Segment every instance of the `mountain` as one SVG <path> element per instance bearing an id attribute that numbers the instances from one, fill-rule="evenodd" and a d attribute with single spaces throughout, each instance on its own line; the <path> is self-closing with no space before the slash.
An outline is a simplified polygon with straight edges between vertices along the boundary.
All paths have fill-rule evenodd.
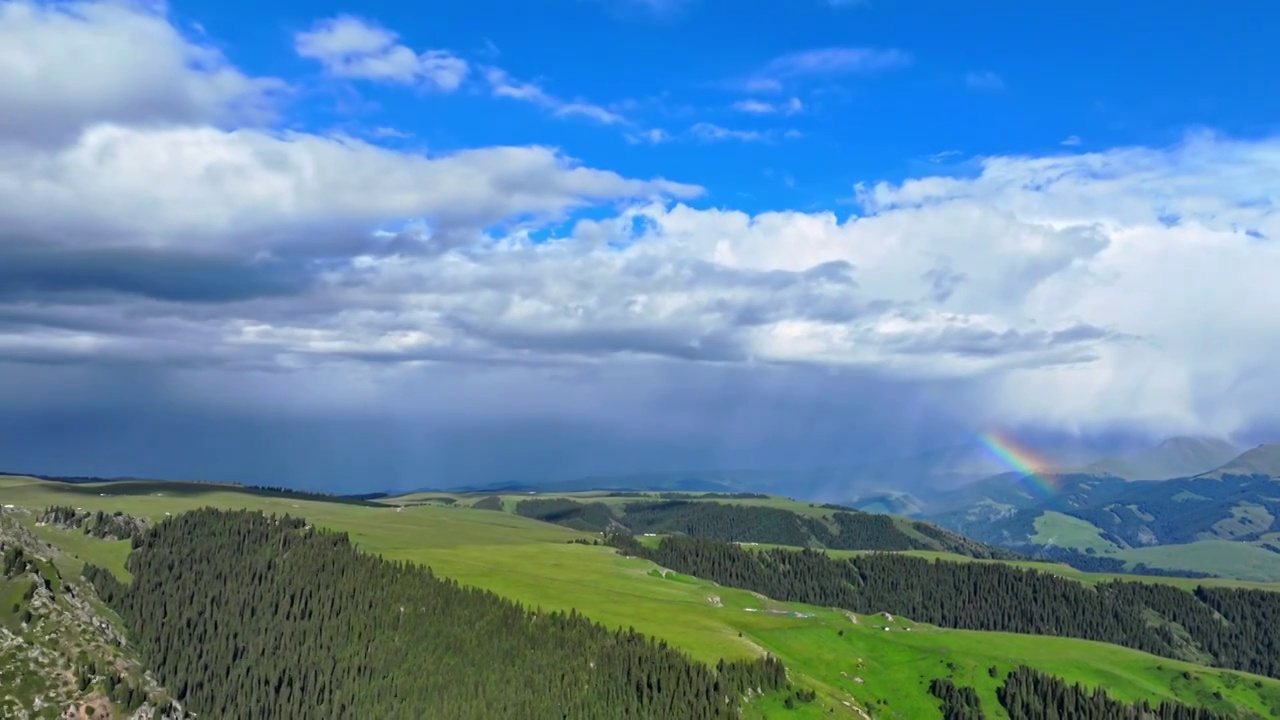
<path id="1" fill-rule="evenodd" d="M 945 509 L 922 517 L 983 542 L 1033 554 L 1042 553 L 1079 565 L 1074 557 L 1060 557 L 1058 553 L 1087 554 L 1098 560 L 1127 562 L 1129 571 L 1140 562 L 1156 567 L 1204 572 L 1245 579 L 1280 581 L 1280 473 L 1276 473 L 1280 445 L 1257 447 L 1210 473 L 1155 482 L 1131 482 L 1118 477 L 1075 474 L 1040 476 L 1031 483 L 1020 477 L 997 476 L 938 500 Z M 1030 489 L 1052 487 L 1053 492 L 1038 494 Z M 1100 564 L 1089 569 L 1106 569 Z"/>
<path id="2" fill-rule="evenodd" d="M 1213 438 L 1176 437 L 1165 440 L 1155 447 L 1134 453 L 1103 459 L 1080 468 L 1078 472 L 1089 474 L 1108 475 L 1135 481 L 1160 480 L 1192 476 L 1211 471 L 1227 463 L 1240 454 L 1242 449 L 1227 441 Z"/>
<path id="3" fill-rule="evenodd" d="M 1200 477 L 1217 479 L 1229 476 L 1263 476 L 1275 479 L 1280 479 L 1280 444 L 1262 444 L 1245 452 L 1232 460 L 1208 472 L 1203 473 Z"/>

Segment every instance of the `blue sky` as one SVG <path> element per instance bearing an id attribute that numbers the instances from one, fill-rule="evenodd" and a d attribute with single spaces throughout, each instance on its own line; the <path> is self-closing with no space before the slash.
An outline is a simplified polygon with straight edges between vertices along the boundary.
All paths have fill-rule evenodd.
<path id="1" fill-rule="evenodd" d="M 1280 62 L 1271 33 L 1280 11 L 1266 3 L 1028 3 L 658 0 L 322 4 L 0 0 L 0 378 L 0 467 L 57 473 L 199 477 L 360 489 L 662 469 L 843 466 L 968 444 L 995 431 L 1058 461 L 1182 434 L 1250 442 L 1279 439 L 1280 253 L 1280 97 L 1269 91 Z M 361 468 L 376 468 L 380 487 L 365 486 Z"/>
<path id="2" fill-rule="evenodd" d="M 615 0 L 471 1 L 435 3 L 429 11 L 416 4 L 374 1 L 353 7 L 324 3 L 263 4 L 235 1 L 174 3 L 178 16 L 201 24 L 245 70 L 297 80 L 306 89 L 289 117 L 307 129 L 388 127 L 414 135 L 407 143 L 438 150 L 500 144 L 553 143 L 584 162 L 642 176 L 659 175 L 707 186 L 707 202 L 750 209 L 831 208 L 859 181 L 899 180 L 979 155 L 1032 154 L 1173 143 L 1187 130 L 1207 126 L 1239 137 L 1274 133 L 1280 98 L 1264 91 L 1277 67 L 1269 29 L 1280 23 L 1280 9 L 1250 2 L 1185 2 L 1176 11 L 1150 3 L 1019 4 L 876 0 L 836 4 L 822 0 Z M 444 94 L 356 81 L 350 91 L 318 81 L 317 64 L 291 53 L 292 33 L 307 30 L 318 19 L 353 12 L 356 16 L 389 29 L 412 50 L 446 49 L 477 67 L 491 64 L 564 100 L 580 100 L 611 109 L 635 124 L 628 128 L 601 124 L 583 116 L 557 118 L 538 105 L 494 97 L 474 69 L 461 91 Z M 779 57 L 834 49 L 902 53 L 901 61 L 877 68 L 875 63 L 816 59 L 809 71 L 786 78 L 773 92 L 748 92 L 741 81 L 760 75 Z M 799 131 L 797 138 L 628 144 L 627 132 L 657 129 L 676 136 L 698 123 L 763 134 Z M 735 102 L 784 104 L 796 98 L 803 111 L 762 115 L 733 110 Z"/>

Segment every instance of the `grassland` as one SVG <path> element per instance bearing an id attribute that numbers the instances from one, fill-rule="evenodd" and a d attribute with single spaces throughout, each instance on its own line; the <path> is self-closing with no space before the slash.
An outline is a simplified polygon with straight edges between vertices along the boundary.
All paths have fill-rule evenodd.
<path id="1" fill-rule="evenodd" d="M 1280 554 L 1267 550 L 1262 543 L 1209 539 L 1184 544 L 1129 548 L 1121 548 L 1102 537 L 1101 530 L 1088 521 L 1052 511 L 1046 511 L 1035 519 L 1036 533 L 1031 540 L 1038 544 L 1074 548 L 1083 552 L 1091 549 L 1097 554 L 1122 560 L 1129 569 L 1141 563 L 1151 568 L 1205 572 L 1247 582 L 1270 583 L 1280 582 Z M 1222 527 L 1238 534 L 1245 530 L 1268 525 L 1272 520 L 1265 510 L 1256 506 L 1239 506 L 1231 519 L 1222 521 Z M 1242 523 L 1242 518 L 1250 518 L 1250 523 Z"/>
<path id="2" fill-rule="evenodd" d="M 836 610 L 770 602 L 745 591 L 724 588 L 657 568 L 646 561 L 618 556 L 610 548 L 568 543 L 586 534 L 504 513 L 430 504 L 406 507 L 372 507 L 250 495 L 225 486 L 157 486 L 152 483 L 70 486 L 28 479 L 0 478 L 0 502 L 38 509 L 53 504 L 122 511 L 154 519 L 207 505 L 300 515 L 321 526 L 345 531 L 366 551 L 429 565 L 440 575 L 485 588 L 544 609 L 576 609 L 606 625 L 629 626 L 667 640 L 703 660 L 743 657 L 768 649 L 785 661 L 795 680 L 819 691 L 819 701 L 790 712 L 781 709 L 772 698 L 748 707 L 750 717 L 832 717 L 856 717 L 845 702 L 867 708 L 875 718 L 936 718 L 938 705 L 926 691 L 931 678 L 948 675 L 977 688 L 991 717 L 1001 717 L 988 668 L 1003 672 L 1023 662 L 1074 681 L 1105 686 L 1112 695 L 1126 700 L 1171 698 L 1225 709 L 1228 705 L 1247 708 L 1263 716 L 1280 716 L 1280 682 L 1233 672 L 1208 669 L 1111 646 L 1075 640 L 939 629 L 878 616 L 855 616 Z M 42 527 L 41 536 L 63 548 L 71 562 L 92 561 L 122 572 L 127 543 L 92 540 L 77 533 Z M 1104 579 L 1065 568 L 1088 583 Z"/>
<path id="3" fill-rule="evenodd" d="M 1113 554 L 1130 564 L 1143 563 L 1150 567 L 1172 569 L 1200 569 L 1227 577 L 1237 578 L 1259 582 L 1280 582 L 1280 554 L 1267 550 L 1258 544 L 1224 540 L 1202 540 L 1182 545 L 1167 545 L 1126 549 Z"/>
<path id="4" fill-rule="evenodd" d="M 1033 521 L 1037 533 L 1030 539 L 1035 543 L 1041 545 L 1053 545 L 1078 549 L 1082 552 L 1091 549 L 1099 553 L 1109 553 L 1119 549 L 1116 545 L 1102 537 L 1101 530 L 1088 521 L 1053 511 L 1045 511 Z"/>

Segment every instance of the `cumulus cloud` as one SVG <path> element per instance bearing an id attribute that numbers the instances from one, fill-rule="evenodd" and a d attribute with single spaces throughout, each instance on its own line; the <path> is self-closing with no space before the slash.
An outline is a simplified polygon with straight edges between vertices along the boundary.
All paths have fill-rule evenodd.
<path id="1" fill-rule="evenodd" d="M 189 353 L 239 348 L 267 365 L 338 361 L 396 365 L 415 362 L 588 363 L 604 357 L 659 358 L 686 363 L 806 365 L 855 368 L 889 377 L 963 380 L 985 390 L 987 401 L 973 408 L 991 421 L 1132 422 L 1183 430 L 1204 426 L 1240 429 L 1277 394 L 1241 398 L 1230 389 L 1248 378 L 1255 359 L 1280 344 L 1270 311 L 1280 298 L 1257 298 L 1280 259 L 1274 247 L 1255 238 L 1280 232 L 1271 207 L 1258 201 L 1260 188 L 1276 186 L 1275 146 L 1198 137 L 1170 150 L 1137 149 L 1057 158 L 988 158 L 977 178 L 927 178 L 859 188 L 860 214 L 842 219 L 831 213 L 745 213 L 658 202 L 631 207 L 612 218 L 579 221 L 569 233 L 541 243 L 510 233 L 496 242 L 481 234 L 449 239 L 440 252 L 368 252 L 354 265 L 312 279 L 306 298 L 293 299 L 297 280 L 258 267 L 259 297 L 232 312 L 165 310 L 167 329 L 180 323 L 201 340 Z M 93 334 L 60 327 L 25 336 L 26 352 L 44 336 L 49 353 Z M 72 291 L 74 283 L 54 273 L 29 291 Z M 431 242 L 429 228 L 401 234 L 410 246 Z M 143 293 L 158 301 L 178 299 L 163 287 Z M 101 331 L 103 346 L 121 341 L 110 331 Z M 115 288 L 139 282 L 115 276 Z"/>
<path id="2" fill-rule="evenodd" d="M 423 86 L 447 92 L 455 91 L 467 76 L 470 67 L 465 60 L 446 50 L 435 49 L 418 52 L 398 42 L 399 35 L 370 21 L 348 15 L 341 15 L 316 22 L 310 30 L 295 33 L 295 50 L 299 56 L 319 62 L 334 77 Z"/>
<path id="3" fill-rule="evenodd" d="M 22 0 L 1 0 L 0 9 L 0 141 L 45 144 L 67 141 L 90 124 L 113 122 L 152 126 L 180 123 L 214 123 L 221 126 L 270 121 L 274 115 L 276 99 L 288 88 L 279 78 L 251 78 L 232 66 L 218 49 L 185 36 L 161 13 L 132 5 L 88 2 L 39 3 Z"/>
<path id="4" fill-rule="evenodd" d="M 75 144 L 57 151 L 10 152 L 0 158 L 0 222 L 14 235 L 49 235 L 72 238 L 81 244 L 144 243 L 149 246 L 222 247 L 255 250 L 297 242 L 307 243 L 335 227 L 367 226 L 389 219 L 430 215 L 439 225 L 482 227 L 514 216 L 531 215 L 554 217 L 584 204 L 622 197 L 646 197 L 668 193 L 689 198 L 700 191 L 695 186 L 673 182 L 629 180 L 612 172 L 581 167 L 549 147 L 489 147 L 435 157 L 396 152 L 350 138 L 245 130 L 226 132 L 206 126 L 151 130 L 104 124 L 87 129 Z"/>
<path id="5" fill-rule="evenodd" d="M 860 431 L 870 447 L 892 435 L 938 434 L 939 423 L 1045 426 L 1083 432 L 1130 426 L 1159 432 L 1235 432 L 1279 421 L 1280 385 L 1266 363 L 1280 346 L 1276 196 L 1280 194 L 1280 142 L 1194 135 L 1173 147 L 977 159 L 973 172 L 858 185 L 852 212 L 748 212 L 693 204 L 702 188 L 675 180 L 634 178 L 582 165 L 554 147 L 488 147 L 435 155 L 391 151 L 353 138 L 216 125 L 241 97 L 233 92 L 214 103 L 131 116 L 122 101 L 85 104 L 63 143 L 31 143 L 29 125 L 3 125 L 0 146 L 0 393 L 14 410 L 43 408 L 31 386 L 54 381 L 76 394 L 45 413 L 53 421 L 156 399 L 157 407 L 259 419 L 270 410 L 301 418 L 332 417 L 432 428 L 441 454 L 412 459 L 445 467 L 450 444 L 490 452 L 501 433 L 538 433 L 552 416 L 579 448 L 587 437 L 602 447 L 667 448 L 674 459 L 820 457 L 825 465 Z M 224 63 L 193 70 L 178 52 L 151 72 L 202 87 L 208 76 L 231 73 L 246 88 L 260 82 Z M 95 29 L 95 43 L 164 18 L 114 6 L 76 12 L 116 19 Z M 105 65 L 99 83 L 133 94 L 132 64 Z M 62 26 L 48 23 L 26 33 L 31 47 L 51 47 Z M 36 84 L 59 77 L 54 63 L 37 64 Z M 529 462 L 560 463 L 531 440 Z M 766 441 L 786 447 L 771 456 L 751 454 Z M 111 425 L 85 421 L 84 438 Z M 535 90 L 506 79 L 512 93 Z"/>

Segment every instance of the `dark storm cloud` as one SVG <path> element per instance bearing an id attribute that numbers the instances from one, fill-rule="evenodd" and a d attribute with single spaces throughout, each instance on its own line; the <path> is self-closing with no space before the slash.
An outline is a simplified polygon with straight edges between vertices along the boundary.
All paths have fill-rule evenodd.
<path id="1" fill-rule="evenodd" d="M 571 478 L 589 474 L 744 467 L 823 467 L 856 465 L 887 453 L 909 454 L 918 443 L 933 443 L 956 433 L 952 420 L 918 399 L 919 387 L 880 381 L 868 375 L 799 368 L 754 369 L 673 362 L 600 364 L 553 379 L 544 371 L 521 367 L 498 369 L 430 366 L 402 376 L 402 383 L 348 408 L 326 405 L 341 388 L 334 388 L 311 410 L 272 393 L 246 372 L 196 375 L 104 366 L 69 369 L 0 365 L 0 388 L 10 400 L 0 420 L 0 467 L 63 474 L 122 474 L 286 484 L 350 492 L 489 482 Z M 277 391 L 283 386 L 308 394 L 325 381 L 302 372 L 263 380 Z M 48 403 L 39 392 L 11 395 L 7 390 L 17 386 L 56 387 L 66 395 Z M 190 394 L 194 386 L 225 399 L 217 405 Z"/>
<path id="2" fill-rule="evenodd" d="M 24 243 L 0 239 L 0 301 L 38 301 L 87 294 L 120 294 L 185 303 L 218 303 L 301 294 L 310 287 L 315 278 L 304 266 L 273 261 L 250 262 L 239 257 L 141 248 L 89 248 L 60 245 Z"/>
<path id="3" fill-rule="evenodd" d="M 978 358 L 993 358 L 1001 356 L 1072 349 L 1079 350 L 1089 343 L 1113 338 L 1115 334 L 1104 329 L 1085 324 L 1076 324 L 1063 330 L 1051 332 L 1039 330 L 1024 331 L 1008 330 L 998 332 L 987 328 L 949 325 L 940 329 L 901 334 L 885 343 L 887 348 L 903 354 L 932 354 L 945 353 Z M 1052 355 L 1044 358 L 1050 362 L 1078 360 L 1083 356 L 1076 354 Z"/>

